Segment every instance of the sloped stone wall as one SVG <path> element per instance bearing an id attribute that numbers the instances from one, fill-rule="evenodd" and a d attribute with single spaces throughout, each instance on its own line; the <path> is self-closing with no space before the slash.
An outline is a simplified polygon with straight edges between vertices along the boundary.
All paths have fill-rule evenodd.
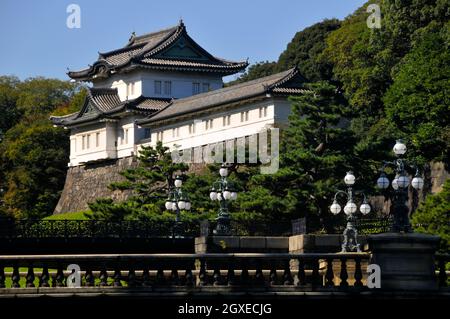
<path id="1" fill-rule="evenodd" d="M 120 181 L 124 179 L 119 173 L 128 168 L 136 167 L 138 163 L 135 157 L 128 157 L 115 160 L 104 161 L 100 163 L 71 167 L 68 169 L 64 188 L 59 201 L 54 211 L 54 214 L 83 211 L 88 209 L 88 203 L 93 202 L 98 198 L 112 198 L 119 201 L 125 199 L 130 196 L 130 192 L 112 191 L 108 189 L 108 185 L 113 182 Z"/>

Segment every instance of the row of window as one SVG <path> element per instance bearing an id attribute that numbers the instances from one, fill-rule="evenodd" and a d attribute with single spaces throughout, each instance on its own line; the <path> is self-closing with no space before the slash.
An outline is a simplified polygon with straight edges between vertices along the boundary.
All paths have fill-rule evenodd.
<path id="1" fill-rule="evenodd" d="M 195 95 L 201 93 L 208 92 L 210 89 L 210 84 L 208 83 L 202 83 L 202 85 L 198 82 L 194 82 L 192 86 L 192 94 Z"/>
<path id="2" fill-rule="evenodd" d="M 81 136 L 81 149 L 84 150 L 89 149 L 93 146 L 91 142 L 92 141 L 92 137 L 90 137 L 95 134 L 93 134 L 85 134 Z M 122 138 L 120 139 L 120 143 L 121 145 L 128 144 L 129 136 L 129 129 L 124 129 L 123 132 Z M 100 132 L 96 132 L 95 135 L 95 147 L 99 147 L 100 145 Z"/>
<path id="3" fill-rule="evenodd" d="M 172 82 L 170 81 L 165 81 L 155 80 L 154 83 L 154 89 L 155 95 L 163 95 L 161 94 L 168 96 L 172 95 Z M 196 82 L 192 83 L 192 93 L 193 95 L 205 92 L 208 92 L 210 89 L 210 84 L 208 83 L 203 83 Z"/>
<path id="4" fill-rule="evenodd" d="M 214 119 L 208 119 L 203 121 L 205 132 L 214 128 Z M 222 117 L 222 126 L 225 127 L 231 125 L 231 115 L 227 115 Z M 249 121 L 249 111 L 240 112 L 240 120 L 242 123 Z M 259 108 L 259 118 L 267 117 L 268 106 L 264 106 Z M 196 124 L 195 122 L 188 125 L 188 130 L 190 135 L 195 134 L 196 132 Z M 178 127 L 172 129 L 172 138 L 176 138 L 180 136 L 180 128 Z M 156 137 L 157 141 L 163 141 L 163 131 L 158 132 Z"/>
<path id="5" fill-rule="evenodd" d="M 91 135 L 94 135 L 92 134 L 84 134 L 86 135 L 82 135 L 82 143 L 81 147 L 82 149 L 83 150 L 91 148 Z M 98 132 L 96 133 L 95 134 L 95 147 L 99 147 L 100 143 L 100 133 Z"/>
<path id="6" fill-rule="evenodd" d="M 172 82 L 170 81 L 162 81 L 156 80 L 154 83 L 154 89 L 155 95 L 160 95 L 162 94 L 167 95 L 171 95 L 172 93 Z"/>
<path id="7" fill-rule="evenodd" d="M 155 80 L 154 83 L 154 91 L 155 95 L 163 95 L 168 96 L 172 95 L 172 83 L 171 81 L 167 81 Z M 208 92 L 210 89 L 210 84 L 208 83 L 203 83 L 196 82 L 192 83 L 192 93 L 193 95 L 205 92 Z M 127 84 L 127 96 L 131 96 L 135 94 L 135 82 L 131 82 Z"/>

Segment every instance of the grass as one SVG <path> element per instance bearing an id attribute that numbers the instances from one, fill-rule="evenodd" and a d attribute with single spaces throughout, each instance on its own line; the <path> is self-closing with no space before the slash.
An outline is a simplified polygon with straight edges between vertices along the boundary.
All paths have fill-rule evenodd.
<path id="1" fill-rule="evenodd" d="M 79 211 L 81 212 L 76 212 L 60 214 L 53 215 L 45 217 L 44 220 L 88 220 L 88 219 L 84 214 L 89 212 L 87 211 Z"/>

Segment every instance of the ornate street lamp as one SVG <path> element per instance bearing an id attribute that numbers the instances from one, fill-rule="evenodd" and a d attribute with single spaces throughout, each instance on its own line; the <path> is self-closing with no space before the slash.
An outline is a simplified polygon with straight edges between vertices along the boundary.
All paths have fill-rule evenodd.
<path id="1" fill-rule="evenodd" d="M 394 217 L 394 222 L 392 226 L 392 232 L 412 232 L 412 230 L 409 219 L 409 209 L 407 205 L 408 197 L 408 188 L 410 183 L 414 189 L 418 190 L 423 189 L 424 181 L 420 174 L 416 163 L 409 163 L 401 157 L 406 153 L 407 148 L 402 140 L 397 140 L 393 148 L 394 153 L 398 158 L 394 161 L 383 161 L 380 177 L 378 178 L 377 183 L 378 188 L 385 190 L 391 185 L 393 189 L 392 210 Z M 395 168 L 396 175 L 390 184 L 384 169 L 389 166 Z M 411 182 L 407 174 L 406 167 L 415 169 L 415 175 Z"/>
<path id="2" fill-rule="evenodd" d="M 217 223 L 216 229 L 212 232 L 216 235 L 231 235 L 230 222 L 230 217 L 228 207 L 230 201 L 237 199 L 237 193 L 233 183 L 227 179 L 228 173 L 228 169 L 225 164 L 221 166 L 219 171 L 220 177 L 216 182 L 214 182 L 210 192 L 210 199 L 213 201 L 219 201 L 220 207 L 217 218 L 216 217 Z"/>
<path id="3" fill-rule="evenodd" d="M 174 233 L 178 232 L 181 226 L 180 214 L 180 210 L 185 210 L 189 211 L 191 208 L 191 203 L 188 196 L 186 192 L 181 190 L 182 184 L 182 179 L 180 176 L 176 176 L 173 185 L 169 185 L 169 194 L 167 199 L 165 203 L 165 207 L 167 210 L 171 210 L 176 212 L 175 222 Z"/>
<path id="4" fill-rule="evenodd" d="M 350 252 L 356 250 L 357 252 L 361 252 L 360 245 L 357 241 L 356 217 L 357 207 L 354 201 L 355 194 L 352 187 L 354 184 L 356 179 L 351 171 L 345 175 L 344 181 L 347 186 L 347 192 L 342 191 L 340 190 L 335 194 L 333 203 L 330 207 L 330 211 L 335 215 L 339 214 L 341 211 L 341 207 L 339 204 L 337 199 L 338 195 L 343 195 L 347 197 L 347 202 L 344 208 L 344 212 L 347 217 L 347 222 L 346 227 L 343 233 L 344 239 L 342 246 L 342 252 Z M 367 201 L 366 196 L 362 193 L 363 197 L 363 201 L 359 209 L 364 216 L 371 212 L 371 208 Z"/>

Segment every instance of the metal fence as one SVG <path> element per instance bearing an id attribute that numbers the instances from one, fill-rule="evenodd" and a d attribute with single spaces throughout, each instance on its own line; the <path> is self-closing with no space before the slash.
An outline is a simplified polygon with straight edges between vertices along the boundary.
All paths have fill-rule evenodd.
<path id="1" fill-rule="evenodd" d="M 176 236 L 192 237 L 212 235 L 216 225 L 216 221 L 183 221 L 179 223 L 172 221 L 157 221 L 153 220 L 141 221 L 137 220 L 123 221 L 97 220 L 36 220 L 28 219 L 24 220 L 2 219 L 0 223 L 0 238 L 146 238 Z M 305 218 L 279 222 L 246 220 L 231 220 L 232 235 L 241 236 L 288 236 L 313 232 L 309 227 Z M 371 219 L 361 219 L 357 221 L 357 228 L 360 235 L 364 235 L 388 232 L 392 223 L 391 218 L 373 218 Z M 330 233 L 341 234 L 346 225 L 337 225 Z"/>
<path id="2" fill-rule="evenodd" d="M 0 238 L 70 238 L 74 237 L 79 238 L 145 238 L 175 236 L 182 234 L 184 236 L 193 237 L 198 236 L 200 229 L 200 225 L 196 222 L 188 222 L 176 223 L 173 221 L 119 221 L 97 220 L 6 220 L 0 221 Z"/>

